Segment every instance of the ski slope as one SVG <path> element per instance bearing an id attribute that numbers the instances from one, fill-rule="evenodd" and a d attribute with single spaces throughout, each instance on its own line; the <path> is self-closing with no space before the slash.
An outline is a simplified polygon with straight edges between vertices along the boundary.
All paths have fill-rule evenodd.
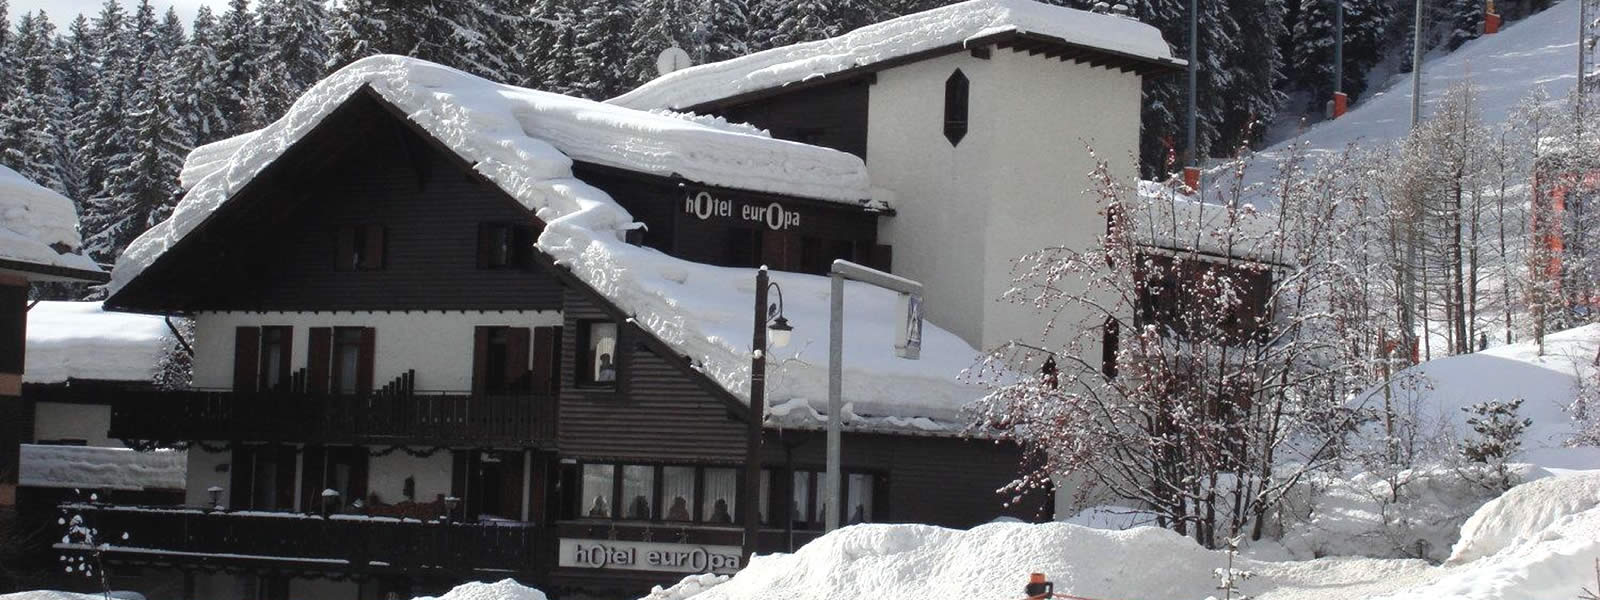
<path id="1" fill-rule="evenodd" d="M 1577 56 L 1578 0 L 1565 0 L 1551 8 L 1505 27 L 1498 33 L 1469 41 L 1454 52 L 1423 62 L 1423 119 L 1435 110 L 1447 90 L 1460 82 L 1470 82 L 1478 91 L 1478 107 L 1485 123 L 1502 123 L 1531 91 L 1542 86 L 1554 100 L 1570 94 L 1577 80 Z M 1365 148 L 1399 139 L 1409 131 L 1412 99 L 1410 73 L 1397 76 L 1385 89 L 1377 88 L 1341 118 L 1317 123 L 1296 136 L 1257 152 L 1249 180 L 1260 183 L 1275 172 L 1275 166 L 1295 145 L 1303 145 L 1309 158 L 1334 156 L 1356 143 Z"/>

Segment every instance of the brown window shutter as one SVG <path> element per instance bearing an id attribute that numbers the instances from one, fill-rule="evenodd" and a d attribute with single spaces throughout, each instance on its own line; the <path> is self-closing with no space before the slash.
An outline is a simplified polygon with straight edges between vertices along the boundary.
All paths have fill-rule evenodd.
<path id="1" fill-rule="evenodd" d="M 386 263 L 385 248 L 386 250 L 385 229 L 383 225 L 365 225 L 365 245 L 360 268 L 368 270 L 384 269 Z"/>
<path id="2" fill-rule="evenodd" d="M 355 248 L 355 227 L 351 225 L 341 225 L 336 228 L 335 271 L 350 271 L 355 269 L 354 261 L 356 253 Z"/>
<path id="3" fill-rule="evenodd" d="M 556 368 L 559 336 L 559 328 L 551 327 L 538 327 L 533 332 L 531 391 L 537 395 L 544 395 L 551 394 L 553 390 L 552 379 L 559 372 Z"/>
<path id="4" fill-rule="evenodd" d="M 301 476 L 301 500 L 300 507 L 301 511 L 312 513 L 319 512 L 321 508 L 321 492 L 325 487 L 327 448 L 320 446 L 307 446 L 302 449 L 303 457 Z"/>
<path id="5" fill-rule="evenodd" d="M 252 496 L 249 487 L 253 479 L 253 454 L 250 447 L 242 446 L 236 446 L 232 451 L 231 465 L 229 470 L 228 509 L 233 510 L 246 510 L 251 508 L 251 500 Z"/>
<path id="6" fill-rule="evenodd" d="M 531 347 L 531 329 L 514 327 L 507 330 L 507 344 L 505 376 L 507 389 L 522 391 L 526 391 L 530 389 L 529 359 Z"/>
<path id="7" fill-rule="evenodd" d="M 489 340 L 492 328 L 484 326 L 475 327 L 474 334 L 472 377 L 472 394 L 481 394 L 488 388 L 488 382 L 486 381 L 488 368 L 487 361 Z"/>
<path id="8" fill-rule="evenodd" d="M 236 327 L 235 362 L 233 386 L 234 391 L 241 392 L 251 392 L 256 391 L 257 379 L 260 356 L 260 332 L 258 328 L 252 327 Z"/>
<path id="9" fill-rule="evenodd" d="M 332 343 L 332 327 L 314 327 L 309 330 L 307 377 L 307 387 L 309 392 L 313 394 L 320 394 L 329 392 L 330 386 L 330 370 Z"/>
<path id="10" fill-rule="evenodd" d="M 478 228 L 477 259 L 477 268 L 482 269 L 490 268 L 490 260 L 492 252 L 493 230 L 498 225 L 487 223 L 480 223 Z"/>
<path id="11" fill-rule="evenodd" d="M 358 393 L 365 394 L 371 393 L 374 387 L 375 339 L 375 328 L 367 327 L 361 329 L 361 338 L 359 352 L 359 360 L 357 374 L 357 387 Z"/>

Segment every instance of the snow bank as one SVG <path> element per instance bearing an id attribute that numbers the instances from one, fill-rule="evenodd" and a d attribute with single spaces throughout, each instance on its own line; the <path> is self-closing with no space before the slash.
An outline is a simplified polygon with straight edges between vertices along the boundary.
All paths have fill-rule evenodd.
<path id="1" fill-rule="evenodd" d="M 1483 506 L 1462 526 L 1460 539 L 1449 559 L 1450 563 L 1465 563 L 1497 553 L 1512 546 L 1520 540 L 1532 539 L 1560 520 L 1600 507 L 1600 472 L 1581 472 L 1547 478 L 1517 486 Z"/>
<path id="2" fill-rule="evenodd" d="M 971 0 L 870 25 L 834 38 L 776 48 L 729 60 L 697 66 L 670 73 L 609 101 L 618 105 L 639 108 L 684 108 L 745 93 L 785 85 L 955 44 L 989 35 L 1013 32 L 1044 34 L 1075 44 L 1180 65 L 1158 29 L 1131 19 L 1048 5 L 1030 0 Z"/>
<path id="3" fill-rule="evenodd" d="M 1524 399 L 1519 415 L 1533 420 L 1524 435 L 1522 451 L 1511 459 L 1548 468 L 1571 469 L 1600 469 L 1600 448 L 1565 448 L 1562 444 L 1574 434 L 1573 423 L 1565 409 L 1576 399 L 1577 374 L 1587 370 L 1600 349 L 1600 323 L 1558 332 L 1547 335 L 1545 355 L 1539 355 L 1537 345 L 1532 341 L 1495 347 L 1477 353 L 1440 358 L 1420 364 L 1401 374 L 1389 388 L 1396 397 L 1413 397 L 1426 411 L 1421 416 L 1434 421 L 1436 426 L 1464 437 L 1470 433 L 1463 408 L 1482 401 Z M 1374 405 L 1381 402 L 1382 387 L 1362 395 L 1359 401 Z M 1411 381 L 1422 383 L 1412 390 Z"/>
<path id="4" fill-rule="evenodd" d="M 640 600 L 683 600 L 697 595 L 729 580 L 732 576 L 710 573 L 685 576 L 679 583 L 667 587 L 655 586 L 650 593 Z"/>
<path id="5" fill-rule="evenodd" d="M 139 452 L 123 448 L 22 444 L 21 448 L 19 485 L 32 487 L 107 490 L 184 490 L 187 461 L 186 453 L 178 451 Z"/>
<path id="6" fill-rule="evenodd" d="M 24 383 L 61 383 L 70 379 L 149 382 L 154 379 L 162 359 L 175 342 L 162 317 L 103 311 L 101 302 L 75 302 L 43 301 L 28 312 Z"/>
<path id="7" fill-rule="evenodd" d="M 493 583 L 471 582 L 457 586 L 447 593 L 438 597 L 419 597 L 414 600 L 547 600 L 546 595 L 539 590 L 522 585 L 510 578 Z"/>
<path id="8" fill-rule="evenodd" d="M 1520 537 L 1498 552 L 1451 569 L 1436 581 L 1389 597 L 1390 600 L 1432 600 L 1443 598 L 1466 600 L 1531 600 L 1549 598 L 1577 598 L 1581 587 L 1596 590 L 1596 558 L 1600 556 L 1600 509 L 1591 509 L 1557 518 L 1540 530 Z"/>
<path id="9" fill-rule="evenodd" d="M 708 376 L 737 396 L 747 397 L 755 271 L 696 264 L 622 242 L 622 233 L 635 225 L 633 217 L 604 192 L 572 176 L 572 160 L 590 161 L 649 173 L 674 174 L 705 183 L 853 202 L 869 198 L 865 164 L 847 153 L 755 135 L 739 127 L 645 112 L 498 84 L 433 63 L 397 56 L 376 56 L 355 62 L 315 85 L 280 120 L 241 141 L 203 146 L 183 178 L 193 185 L 168 220 L 147 231 L 121 256 L 108 289 L 115 294 L 351 95 L 367 85 L 546 222 L 537 247 L 636 318 L 635 322 L 686 356 Z M 983 392 L 956 379 L 972 363 L 977 352 L 954 335 L 929 324 L 924 330 L 922 361 L 894 359 L 895 294 L 852 283 L 847 285 L 845 401 L 852 403 L 850 429 L 948 432 L 960 428 L 959 408 Z M 769 356 L 768 395 L 773 407 L 785 406 L 780 426 L 816 426 L 826 405 L 827 278 L 775 272 L 786 298 L 786 315 L 795 328 L 793 345 Z"/>
<path id="10" fill-rule="evenodd" d="M 10 168 L 0 165 L 0 260 L 18 261 L 37 265 L 60 267 L 100 272 L 100 268 L 91 260 L 78 253 L 83 243 L 77 229 L 78 217 L 72 201 L 27 179 Z M 56 248 L 65 248 L 67 253 L 58 252 Z"/>

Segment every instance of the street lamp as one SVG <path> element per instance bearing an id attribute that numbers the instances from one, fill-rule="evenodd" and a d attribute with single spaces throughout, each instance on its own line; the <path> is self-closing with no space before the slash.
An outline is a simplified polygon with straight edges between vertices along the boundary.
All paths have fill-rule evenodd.
<path id="1" fill-rule="evenodd" d="M 784 347 L 789 343 L 793 328 L 784 316 L 781 287 L 770 281 L 767 267 L 763 265 L 758 271 L 754 312 L 752 351 L 752 368 L 750 392 L 745 479 L 744 539 L 741 552 L 747 559 L 755 552 L 760 523 L 760 510 L 757 506 L 760 494 L 762 428 L 765 410 L 765 365 L 769 336 L 773 346 Z M 769 291 L 776 291 L 778 302 L 772 305 L 768 304 Z"/>

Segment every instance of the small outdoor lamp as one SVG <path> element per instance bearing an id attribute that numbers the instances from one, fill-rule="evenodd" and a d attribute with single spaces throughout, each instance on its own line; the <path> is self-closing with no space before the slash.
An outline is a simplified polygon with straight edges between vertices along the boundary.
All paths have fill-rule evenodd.
<path id="1" fill-rule="evenodd" d="M 322 512 L 323 516 L 327 516 L 332 510 L 332 506 L 336 504 L 340 496 L 339 492 L 331 488 L 321 491 L 322 505 Z"/>
<path id="2" fill-rule="evenodd" d="M 210 499 L 211 506 L 216 510 L 222 510 L 223 508 L 220 503 L 220 497 L 225 488 L 213 485 L 207 489 Z"/>
<path id="3" fill-rule="evenodd" d="M 454 514 L 461 501 L 460 498 L 453 496 L 446 496 L 444 500 L 446 508 L 446 512 L 444 520 L 448 522 L 453 519 Z"/>
<path id="4" fill-rule="evenodd" d="M 768 337 L 772 346 L 779 348 L 786 347 L 790 341 L 791 335 L 793 329 L 784 315 L 783 302 L 783 297 L 780 286 L 775 281 L 768 284 L 770 290 L 776 292 L 777 298 L 776 304 L 769 307 L 767 312 L 769 316 L 776 314 L 771 318 L 767 326 Z"/>

